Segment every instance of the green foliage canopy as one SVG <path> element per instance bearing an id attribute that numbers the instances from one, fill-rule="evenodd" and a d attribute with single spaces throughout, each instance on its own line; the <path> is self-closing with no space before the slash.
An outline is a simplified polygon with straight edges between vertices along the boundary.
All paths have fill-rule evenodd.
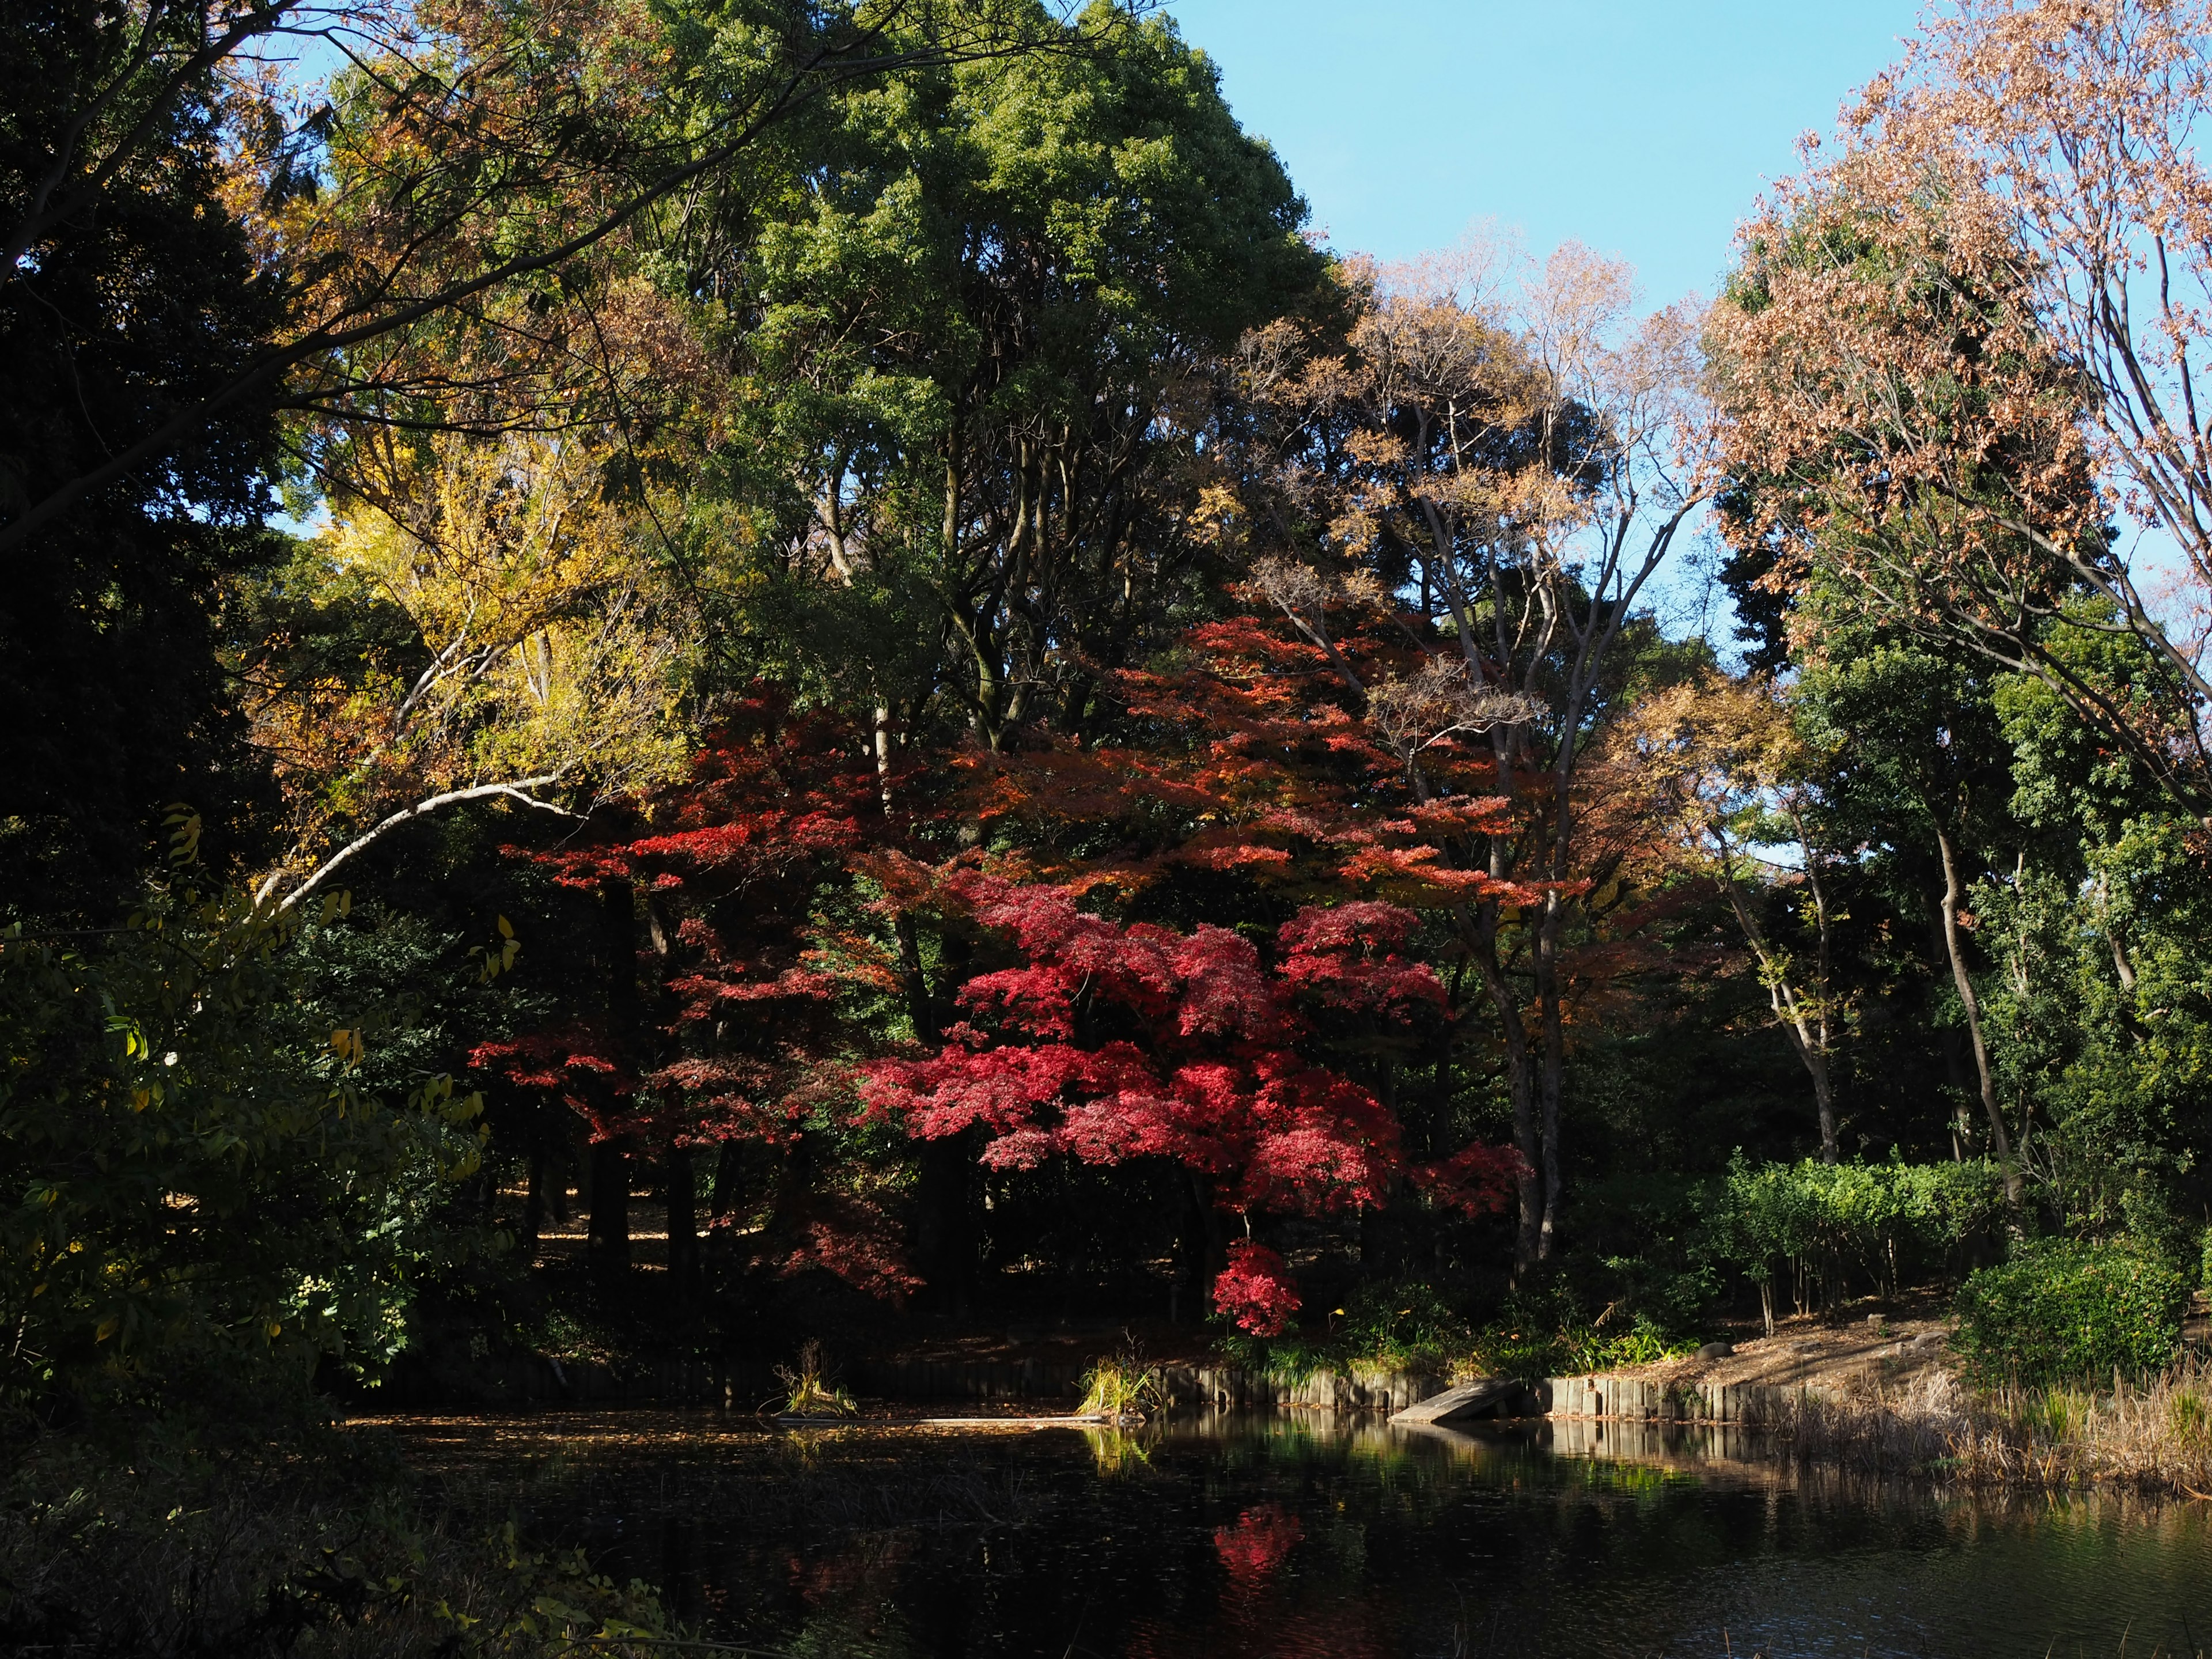
<path id="1" fill-rule="evenodd" d="M 128 927 L 94 935 L 40 936 L 13 926 L 0 942 L 0 1314 L 9 1343 L 0 1362 L 0 1402 L 21 1409 L 70 1396 L 163 1400 L 218 1384 L 234 1406 L 253 1382 L 300 1387 L 325 1353 L 373 1371 L 397 1350 L 408 1273 L 431 1248 L 428 1221 L 443 1188 L 477 1167 L 479 1139 L 465 1127 L 479 1108 L 443 1077 L 426 1079 L 398 1105 L 360 1086 L 367 1039 L 303 993 L 299 949 L 288 925 L 240 896 L 159 889 Z"/>

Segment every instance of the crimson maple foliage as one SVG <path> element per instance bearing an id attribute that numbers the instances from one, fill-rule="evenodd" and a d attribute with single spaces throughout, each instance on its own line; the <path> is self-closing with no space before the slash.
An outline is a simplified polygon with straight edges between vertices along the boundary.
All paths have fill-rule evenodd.
<path id="1" fill-rule="evenodd" d="M 754 1262 L 785 1274 L 821 1267 L 870 1292 L 894 1295 L 918 1283 L 902 1261 L 897 1228 L 866 1177 L 819 1143 L 853 1115 L 847 1052 L 851 1038 L 838 999 L 858 983 L 893 989 L 896 981 L 874 939 L 825 928 L 815 910 L 818 891 L 846 882 L 854 860 L 896 839 L 882 805 L 878 778 L 852 732 L 829 718 L 793 716 L 780 699 L 762 694 L 736 710 L 698 756 L 692 780 L 647 806 L 643 833 L 538 855 L 562 885 L 593 892 L 627 884 L 641 894 L 648 936 L 633 966 L 643 987 L 638 1032 L 610 1033 L 605 1016 L 477 1050 L 473 1061 L 518 1087 L 551 1091 L 586 1120 L 592 1139 L 626 1138 L 728 1156 L 747 1147 L 766 1154 L 771 1170 L 741 1212 L 719 1180 L 714 1228 L 762 1220 L 748 1235 Z"/>
<path id="2" fill-rule="evenodd" d="M 1215 1280 L 1212 1300 L 1216 1311 L 1232 1320 L 1249 1334 L 1264 1337 L 1278 1336 L 1286 1328 L 1301 1304 L 1295 1281 L 1279 1253 L 1250 1241 L 1237 1241 L 1228 1248 L 1228 1265 Z"/>
<path id="3" fill-rule="evenodd" d="M 957 994 L 964 1018 L 930 1059 L 880 1060 L 866 1067 L 866 1099 L 920 1139 L 937 1139 L 980 1129 L 987 1165 L 1029 1169 L 1055 1155 L 1105 1165 L 1147 1156 L 1170 1159 L 1209 1176 L 1217 1203 L 1249 1218 L 1262 1213 L 1319 1214 L 1380 1205 L 1400 1173 L 1470 1208 L 1501 1201 L 1495 1160 L 1478 1157 L 1408 1170 L 1395 1118 L 1368 1090 L 1300 1051 L 1327 1014 L 1347 1014 L 1386 1030 L 1439 1016 L 1446 994 L 1431 969 L 1399 955 L 1417 920 L 1398 907 L 1371 901 L 1304 908 L 1276 932 L 1266 956 L 1243 933 L 1204 924 L 1186 933 L 1149 923 L 1121 924 L 1082 911 L 1063 889 L 959 868 L 942 878 L 938 899 L 1012 942 L 1020 964 L 973 975 Z M 1299 1304 L 1279 1256 L 1250 1245 L 1232 1249 L 1231 1267 L 1216 1282 L 1216 1304 L 1256 1334 L 1279 1334 Z"/>

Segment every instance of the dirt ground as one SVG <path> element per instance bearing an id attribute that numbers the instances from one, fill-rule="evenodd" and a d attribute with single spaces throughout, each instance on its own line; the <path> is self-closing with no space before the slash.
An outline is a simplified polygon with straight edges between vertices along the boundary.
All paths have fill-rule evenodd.
<path id="1" fill-rule="evenodd" d="M 1940 1293 L 1929 1291 L 1893 1312 L 1861 1312 L 1835 1323 L 1810 1314 L 1778 1320 L 1774 1335 L 1767 1338 L 1756 1326 L 1723 1336 L 1735 1347 L 1733 1355 L 1708 1360 L 1685 1358 L 1626 1370 L 1621 1374 L 1669 1381 L 1793 1386 L 1809 1383 L 1844 1389 L 1854 1381 L 1906 1382 L 1930 1370 L 1952 1366 L 1951 1321 Z M 2212 1308 L 2200 1291 L 2184 1324 L 2184 1342 L 2201 1351 L 2212 1340 Z"/>
<path id="2" fill-rule="evenodd" d="M 1772 1338 L 1753 1331 L 1729 1337 L 1735 1347 L 1733 1355 L 1710 1359 L 1679 1358 L 1623 1371 L 1625 1375 L 1674 1382 L 1840 1387 L 1856 1378 L 1901 1381 L 1949 1362 L 1949 1320 L 1931 1311 L 1864 1316 L 1849 1322 L 1830 1323 L 1814 1315 L 1779 1320 Z"/>

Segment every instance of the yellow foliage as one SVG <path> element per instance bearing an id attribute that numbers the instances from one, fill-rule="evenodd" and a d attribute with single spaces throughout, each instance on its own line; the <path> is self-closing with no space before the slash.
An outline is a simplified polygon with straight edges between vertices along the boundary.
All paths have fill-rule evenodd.
<path id="1" fill-rule="evenodd" d="M 678 776 L 690 750 L 681 697 L 685 638 L 654 560 L 651 514 L 635 501 L 613 500 L 603 484 L 606 455 L 584 434 L 519 433 L 489 441 L 456 434 L 359 455 L 354 485 L 307 552 L 297 591 L 327 613 L 386 617 L 386 630 L 414 635 L 404 647 L 313 655 L 272 641 L 256 713 L 258 739 L 274 753 L 293 801 L 302 862 L 396 811 L 444 793 L 520 780 L 537 795 L 574 805 Z"/>

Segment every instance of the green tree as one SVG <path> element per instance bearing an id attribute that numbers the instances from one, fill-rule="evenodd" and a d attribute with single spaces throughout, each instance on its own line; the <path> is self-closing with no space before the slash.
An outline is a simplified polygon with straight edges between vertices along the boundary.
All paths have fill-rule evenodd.
<path id="1" fill-rule="evenodd" d="M 110 480 L 43 532 L 8 550 L 0 592 L 0 695 L 11 712 L 0 737 L 0 911 L 107 912 L 127 895 L 157 833 L 161 804 L 186 795 L 228 823 L 257 796 L 255 769 L 216 655 L 227 581 L 274 552 L 260 527 L 277 450 L 266 400 L 237 404 L 195 423 L 155 466 Z M 9 8 L 0 25 L 0 82 L 9 89 L 0 120 L 0 226 L 23 232 L 0 276 L 0 526 L 11 520 L 249 362 L 281 315 L 281 297 L 257 274 L 245 234 L 222 201 L 223 111 L 204 72 L 170 86 L 167 99 L 126 98 L 82 130 L 86 86 L 112 76 L 130 83 L 131 42 L 103 9 L 55 0 Z M 55 158 L 77 145 L 82 166 L 133 120 L 145 128 L 89 196 L 58 192 L 71 211 L 52 212 Z M 163 52 L 183 52 L 193 15 L 158 5 L 149 9 L 140 71 L 157 82 Z"/>
<path id="2" fill-rule="evenodd" d="M 1095 4 L 1064 32 L 1064 49 L 935 69 L 839 97 L 813 162 L 762 216 L 757 239 L 732 243 L 685 280 L 724 295 L 723 324 L 744 363 L 714 463 L 721 489 L 700 505 L 700 534 L 750 529 L 746 567 L 726 576 L 766 637 L 752 662 L 793 675 L 874 718 L 878 751 L 944 715 L 997 748 L 1032 720 L 1079 736 L 1097 723 L 1098 671 L 1129 662 L 1206 605 L 1208 539 L 1191 532 L 1219 404 L 1221 362 L 1243 334 L 1309 299 L 1323 262 L 1297 235 L 1305 209 L 1266 146 L 1240 131 L 1220 96 L 1214 67 L 1159 18 L 1125 32 L 1110 5 Z"/>
<path id="3" fill-rule="evenodd" d="M 179 882 L 157 886 L 128 927 L 89 934 L 41 935 L 15 924 L 0 944 L 0 1315 L 8 1339 L 0 1363 L 0 1398 L 10 1410 L 49 1411 L 60 1400 L 133 1400 L 165 1407 L 197 1395 L 236 1418 L 261 1397 L 303 1389 L 325 1354 L 372 1373 L 398 1350 L 410 1274 L 438 1244 L 432 1212 L 445 1186 L 476 1168 L 479 1138 L 466 1128 L 478 1102 L 454 1092 L 450 1079 L 408 1066 L 383 1094 L 364 1087 L 372 1046 L 387 1034 L 362 1019 L 362 997 L 342 1012 L 317 994 L 315 965 L 291 925 L 234 894 L 204 895 Z"/>

